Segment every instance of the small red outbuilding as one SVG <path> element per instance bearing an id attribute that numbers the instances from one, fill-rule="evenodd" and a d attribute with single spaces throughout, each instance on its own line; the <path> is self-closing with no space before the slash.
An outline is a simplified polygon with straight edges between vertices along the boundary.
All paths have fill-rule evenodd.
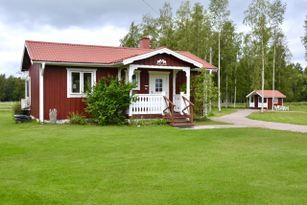
<path id="1" fill-rule="evenodd" d="M 248 104 L 249 108 L 253 108 L 257 109 L 262 107 L 262 96 L 263 98 L 263 107 L 266 109 L 273 109 L 271 108 L 275 105 L 278 105 L 283 106 L 284 98 L 286 98 L 286 96 L 284 94 L 277 90 L 273 91 L 274 90 L 264 90 L 262 93 L 262 90 L 254 90 L 245 97 L 248 98 Z"/>

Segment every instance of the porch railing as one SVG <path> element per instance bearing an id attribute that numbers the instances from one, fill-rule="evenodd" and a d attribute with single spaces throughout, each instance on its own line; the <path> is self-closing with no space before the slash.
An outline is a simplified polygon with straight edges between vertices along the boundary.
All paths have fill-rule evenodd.
<path id="1" fill-rule="evenodd" d="M 163 112 L 166 107 L 166 106 L 163 95 L 155 94 L 138 94 L 136 95 L 135 96 L 136 100 L 130 106 L 130 115 L 141 114 L 162 114 L 163 116 Z"/>
<path id="2" fill-rule="evenodd" d="M 194 105 L 189 99 L 184 96 L 182 96 L 184 103 L 185 107 L 182 109 L 182 113 L 185 115 L 188 115 L 190 120 L 190 122 L 194 123 L 193 122 L 194 118 L 193 117 L 194 109 Z"/>

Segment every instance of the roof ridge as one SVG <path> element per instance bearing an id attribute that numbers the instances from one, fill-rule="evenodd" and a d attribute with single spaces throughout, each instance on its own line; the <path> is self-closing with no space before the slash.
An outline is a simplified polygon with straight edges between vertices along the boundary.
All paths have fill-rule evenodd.
<path id="1" fill-rule="evenodd" d="M 52 44 L 62 45 L 75 46 L 84 46 L 93 47 L 108 48 L 121 49 L 125 49 L 142 50 L 146 50 L 150 51 L 151 50 L 155 50 L 157 49 L 153 49 L 149 48 L 151 49 L 139 48 L 129 47 L 113 46 L 98 45 L 88 44 L 72 43 L 53 42 L 45 41 L 26 40 L 24 41 L 27 43 L 35 43 Z"/>

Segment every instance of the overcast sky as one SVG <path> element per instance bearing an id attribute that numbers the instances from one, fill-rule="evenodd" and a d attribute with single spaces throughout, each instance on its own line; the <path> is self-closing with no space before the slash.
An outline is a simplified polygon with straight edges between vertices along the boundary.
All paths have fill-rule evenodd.
<path id="1" fill-rule="evenodd" d="M 0 0 L 0 73 L 4 73 L 8 75 L 18 75 L 25 40 L 35 40 L 92 44 L 118 46 L 121 38 L 127 33 L 129 26 L 132 21 L 140 22 L 143 15 L 148 14 L 153 16 L 157 16 L 159 12 L 159 8 L 164 4 L 165 0 L 126 0 L 128 1 L 120 0 Z M 284 0 L 287 4 L 287 9 L 283 29 L 286 35 L 289 48 L 292 54 L 292 62 L 299 62 L 305 67 L 307 64 L 304 58 L 304 48 L 301 42 L 301 38 L 304 34 L 304 30 L 303 26 L 305 17 L 307 14 L 307 0 Z M 231 19 L 234 21 L 239 31 L 245 31 L 246 29 L 242 24 L 244 16 L 244 12 L 247 8 L 251 0 L 230 0 Z M 179 7 L 181 1 L 171 0 L 170 1 L 174 11 Z M 190 2 L 201 2 L 207 9 L 209 0 L 193 1 Z"/>

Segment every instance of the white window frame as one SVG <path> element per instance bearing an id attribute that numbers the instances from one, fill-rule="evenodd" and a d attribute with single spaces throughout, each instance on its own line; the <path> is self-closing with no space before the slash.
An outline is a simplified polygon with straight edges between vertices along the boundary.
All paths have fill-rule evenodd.
<path id="1" fill-rule="evenodd" d="M 82 98 L 86 97 L 86 94 L 84 90 L 84 73 L 91 73 L 92 78 L 91 87 L 93 87 L 96 83 L 96 73 L 97 69 L 76 68 L 75 68 L 67 68 L 67 98 Z M 72 84 L 72 79 L 71 77 L 72 73 L 80 73 L 80 93 L 72 93 L 71 82 Z"/>
<path id="2" fill-rule="evenodd" d="M 140 90 L 141 86 L 141 81 L 140 76 L 141 70 L 135 70 L 134 73 L 135 77 L 136 75 L 136 80 L 137 82 L 136 87 L 131 90 Z M 125 79 L 128 79 L 128 73 L 126 69 L 125 72 Z"/>
<path id="3" fill-rule="evenodd" d="M 31 99 L 31 77 L 27 76 L 25 79 L 25 98 L 27 98 Z M 27 82 L 28 84 L 28 91 L 27 88 Z"/>

